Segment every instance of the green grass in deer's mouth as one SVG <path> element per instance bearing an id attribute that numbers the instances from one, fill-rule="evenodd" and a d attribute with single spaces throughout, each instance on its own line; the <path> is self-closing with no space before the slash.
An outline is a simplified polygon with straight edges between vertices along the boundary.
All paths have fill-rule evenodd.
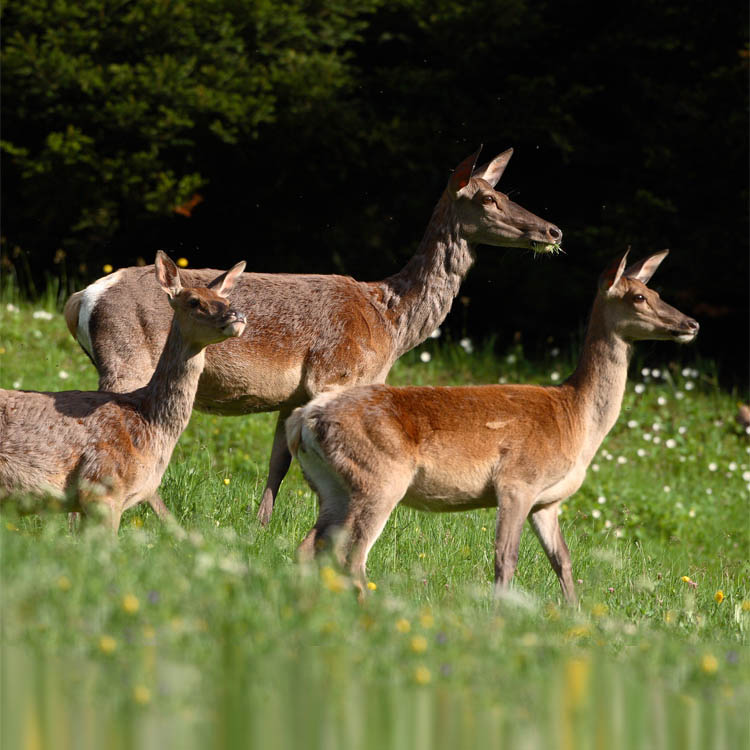
<path id="1" fill-rule="evenodd" d="M 532 249 L 534 253 L 545 254 L 557 254 L 562 252 L 561 243 L 553 243 L 547 244 L 540 242 L 532 242 Z"/>

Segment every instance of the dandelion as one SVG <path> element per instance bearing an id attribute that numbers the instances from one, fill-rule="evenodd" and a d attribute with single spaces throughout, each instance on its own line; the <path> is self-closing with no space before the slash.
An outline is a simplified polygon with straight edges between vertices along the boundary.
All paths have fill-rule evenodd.
<path id="1" fill-rule="evenodd" d="M 666 440 L 665 445 L 666 447 L 670 449 L 674 448 L 677 444 L 675 440 L 670 438 L 671 439 Z"/>
<path id="2" fill-rule="evenodd" d="M 624 531 L 621 529 L 616 529 L 614 533 L 615 538 L 622 538 L 624 535 Z"/>
<path id="3" fill-rule="evenodd" d="M 176 262 L 177 265 L 182 268 L 186 268 L 188 265 L 188 261 L 185 257 L 180 257 Z"/>
<path id="4" fill-rule="evenodd" d="M 717 469 L 718 468 L 716 463 L 714 462 L 712 462 L 708 464 L 708 470 L 712 472 L 715 472 Z"/>
<path id="5" fill-rule="evenodd" d="M 714 598 L 717 604 L 721 604 L 724 599 L 724 594 L 722 590 L 717 590 L 714 596 Z"/>
<path id="6" fill-rule="evenodd" d="M 424 559 L 426 557 L 426 553 L 425 552 L 421 552 L 418 554 L 418 558 L 420 559 Z"/>
<path id="7" fill-rule="evenodd" d="M 6 521 L 5 526 L 8 531 L 18 531 L 18 527 L 10 521 Z"/>
<path id="8" fill-rule="evenodd" d="M 712 493 L 712 488 L 706 488 L 706 494 L 711 495 Z"/>
<path id="9" fill-rule="evenodd" d="M 678 434 L 683 435 L 687 433 L 687 427 L 683 425 L 678 428 Z"/>
<path id="10" fill-rule="evenodd" d="M 62 591 L 67 591 L 71 589 L 72 585 L 71 581 L 67 576 L 63 575 L 58 578 L 57 583 L 58 588 Z"/>
<path id="11" fill-rule="evenodd" d="M 506 358 L 506 362 L 509 364 L 513 364 L 517 362 L 517 358 L 515 354 L 508 354 Z"/>
<path id="12" fill-rule="evenodd" d="M 431 673 L 429 669 L 422 664 L 415 669 L 414 674 L 414 679 L 417 684 L 421 685 L 425 685 L 430 683 L 432 677 Z"/>
<path id="13" fill-rule="evenodd" d="M 434 339 L 438 339 L 441 335 L 441 330 L 438 326 L 430 335 L 429 338 Z"/>
<path id="14" fill-rule="evenodd" d="M 654 444 L 660 444 L 661 442 L 661 438 L 657 435 L 658 436 L 654 436 L 653 441 Z"/>
<path id="15" fill-rule="evenodd" d="M 428 351 L 424 351 L 420 353 L 420 360 L 424 363 L 428 363 L 431 359 L 431 355 Z"/>
<path id="16" fill-rule="evenodd" d="M 671 487 L 667 485 L 666 484 L 663 488 L 663 490 L 666 494 L 667 493 L 671 492 Z"/>
<path id="17" fill-rule="evenodd" d="M 683 576 L 682 575 L 681 580 L 687 584 L 692 588 L 697 588 L 698 584 L 694 581 L 688 576 Z"/>
<path id="18" fill-rule="evenodd" d="M 661 430 L 661 426 L 662 427 L 660 423 L 655 423 L 653 424 L 652 425 L 652 430 L 653 432 L 657 432 Z"/>
<path id="19" fill-rule="evenodd" d="M 681 391 L 676 391 L 675 394 L 675 398 L 678 400 L 682 400 L 684 397 L 684 393 Z"/>
<path id="20" fill-rule="evenodd" d="M 651 376 L 654 378 L 660 378 L 661 376 L 661 371 L 658 369 L 655 369 L 651 370 Z"/>
<path id="21" fill-rule="evenodd" d="M 373 591 L 377 590 L 377 585 L 374 581 L 370 581 L 368 582 L 367 583 L 367 589 Z"/>
<path id="22" fill-rule="evenodd" d="M 638 422 L 635 420 L 629 420 L 627 423 L 628 428 L 630 428 L 632 429 L 637 427 L 638 426 Z"/>
<path id="23" fill-rule="evenodd" d="M 617 463 L 621 465 L 627 463 L 627 458 L 624 456 L 619 456 L 617 459 Z"/>
<path id="24" fill-rule="evenodd" d="M 657 404 L 661 406 L 662 406 L 666 405 L 667 401 L 667 399 L 663 396 L 659 396 L 657 399 Z"/>
<path id="25" fill-rule="evenodd" d="M 643 384 L 639 383 L 634 386 L 634 390 L 636 394 L 641 394 L 645 391 L 645 387 Z"/>
<path id="26" fill-rule="evenodd" d="M 336 572 L 331 566 L 325 566 L 320 570 L 320 575 L 323 583 L 326 588 L 335 593 L 339 593 L 343 591 L 347 588 L 347 580 Z"/>
<path id="27" fill-rule="evenodd" d="M 44 310 L 40 310 L 33 312 L 32 317 L 35 319 L 47 320 L 51 320 L 53 317 L 52 313 Z"/>
<path id="28" fill-rule="evenodd" d="M 15 313 L 19 312 L 19 308 L 15 305 L 9 302 L 6 306 L 6 311 L 8 312 Z"/>
<path id="29" fill-rule="evenodd" d="M 591 510 L 591 514 L 594 519 L 599 519 L 601 516 L 601 511 L 597 509 Z"/>
<path id="30" fill-rule="evenodd" d="M 410 647 L 413 652 L 418 653 L 423 653 L 427 650 L 428 644 L 427 639 L 423 636 L 417 635 L 411 638 Z"/>
<path id="31" fill-rule="evenodd" d="M 643 436 L 642 436 L 645 441 L 651 441 L 653 436 L 649 433 L 644 433 Z"/>
<path id="32" fill-rule="evenodd" d="M 108 655 L 112 654 L 116 650 L 117 646 L 117 641 L 112 637 L 108 635 L 104 635 L 100 637 L 98 645 L 101 652 Z"/>
<path id="33" fill-rule="evenodd" d="M 600 618 L 608 613 L 608 606 L 603 603 L 598 603 L 593 606 L 591 611 L 592 615 L 596 618 Z"/>
<path id="34" fill-rule="evenodd" d="M 223 480 L 224 485 L 229 485 L 231 480 L 227 477 L 226 476 Z"/>
<path id="35" fill-rule="evenodd" d="M 645 378 L 649 376 L 650 372 L 649 368 L 643 368 L 641 371 L 641 375 Z"/>
<path id="36" fill-rule="evenodd" d="M 501 376 L 498 380 L 498 383 L 501 384 L 505 384 L 508 382 L 506 377 L 505 376 Z"/>
<path id="37" fill-rule="evenodd" d="M 717 672 L 718 668 L 718 661 L 714 655 L 707 653 L 702 656 L 701 663 L 701 670 L 705 673 L 711 675 Z"/>
<path id="38" fill-rule="evenodd" d="M 750 611 L 750 600 L 743 600 L 741 604 L 741 611 L 746 612 Z"/>
<path id="39" fill-rule="evenodd" d="M 108 263 L 103 265 L 102 269 L 105 274 L 110 274 L 113 270 L 113 266 Z"/>
<path id="40" fill-rule="evenodd" d="M 689 391 L 694 389 L 695 385 L 693 381 L 687 381 L 684 385 L 685 390 Z"/>
<path id="41" fill-rule="evenodd" d="M 597 463 L 593 463 L 591 466 L 591 470 L 594 472 L 598 472 L 600 469 L 599 465 Z"/>
<path id="42" fill-rule="evenodd" d="M 149 703 L 151 699 L 151 692 L 146 686 L 142 685 L 136 685 L 133 690 L 133 697 L 134 701 L 140 705 L 144 705 Z"/>
<path id="43" fill-rule="evenodd" d="M 612 523 L 610 520 L 606 520 L 604 525 L 606 530 L 612 527 Z"/>
<path id="44" fill-rule="evenodd" d="M 550 379 L 554 382 L 558 381 L 560 377 L 560 374 L 555 371 L 550 374 Z"/>
<path id="45" fill-rule="evenodd" d="M 555 347 L 550 350 L 550 354 L 553 358 L 558 356 L 560 353 L 560 349 L 556 347 Z"/>
<path id="46" fill-rule="evenodd" d="M 664 622 L 668 625 L 672 625 L 676 621 L 677 613 L 673 610 L 667 610 L 664 614 Z"/>
<path id="47" fill-rule="evenodd" d="M 122 607 L 125 612 L 129 614 L 134 614 L 138 611 L 140 606 L 138 598 L 134 595 L 129 593 L 124 596 L 122 600 Z"/>
<path id="48" fill-rule="evenodd" d="M 696 516 L 696 512 L 694 508 L 691 508 L 689 512 L 688 511 L 688 515 L 690 518 L 694 518 Z"/>
<path id="49" fill-rule="evenodd" d="M 404 618 L 400 618 L 402 619 L 397 620 L 395 624 L 395 629 L 400 633 L 405 634 L 411 631 L 411 625 L 409 621 Z"/>
<path id="50" fill-rule="evenodd" d="M 742 477 L 743 481 L 748 482 L 750 482 L 750 471 L 744 471 L 742 475 Z"/>
<path id="51" fill-rule="evenodd" d="M 601 495 L 597 498 L 597 502 L 600 504 L 605 504 L 606 502 L 606 497 L 602 495 Z"/>
<path id="52" fill-rule="evenodd" d="M 730 472 L 734 472 L 737 468 L 737 464 L 734 462 L 730 462 L 728 465 L 728 469 Z"/>
<path id="53" fill-rule="evenodd" d="M 637 455 L 640 457 L 644 457 L 648 454 L 647 453 L 644 449 L 640 448 L 637 451 Z"/>
<path id="54" fill-rule="evenodd" d="M 59 378 L 62 379 L 66 379 L 70 376 L 68 372 L 64 370 L 60 370 L 58 373 Z"/>

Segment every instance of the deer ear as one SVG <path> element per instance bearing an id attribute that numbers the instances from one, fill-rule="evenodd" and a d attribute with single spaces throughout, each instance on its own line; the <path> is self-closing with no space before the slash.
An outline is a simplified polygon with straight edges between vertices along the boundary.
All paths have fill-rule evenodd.
<path id="1" fill-rule="evenodd" d="M 182 286 L 178 269 L 174 262 L 162 251 L 158 249 L 155 260 L 155 271 L 157 281 L 170 298 L 174 297 L 182 290 Z"/>
<path id="2" fill-rule="evenodd" d="M 610 265 L 601 275 L 599 279 L 599 289 L 606 292 L 615 287 L 623 275 L 626 266 L 627 258 L 630 248 L 628 248 L 622 256 L 613 261 Z"/>
<path id="3" fill-rule="evenodd" d="M 631 265 L 625 270 L 623 275 L 628 278 L 637 279 L 646 285 L 661 263 L 669 253 L 669 249 L 665 249 Z"/>
<path id="4" fill-rule="evenodd" d="M 455 169 L 448 182 L 448 190 L 454 198 L 458 197 L 459 192 L 468 185 L 474 171 L 479 154 L 483 147 L 480 145 L 479 149 L 472 155 L 463 160 Z"/>
<path id="5" fill-rule="evenodd" d="M 500 154 L 491 161 L 484 165 L 475 169 L 472 176 L 482 178 L 494 188 L 504 172 L 510 159 L 513 154 L 513 149 L 510 148 Z"/>
<path id="6" fill-rule="evenodd" d="M 234 266 L 229 270 L 219 276 L 208 284 L 208 288 L 214 289 L 216 293 L 222 296 L 227 296 L 233 287 L 236 281 L 244 270 L 246 265 L 246 261 L 241 261 Z"/>

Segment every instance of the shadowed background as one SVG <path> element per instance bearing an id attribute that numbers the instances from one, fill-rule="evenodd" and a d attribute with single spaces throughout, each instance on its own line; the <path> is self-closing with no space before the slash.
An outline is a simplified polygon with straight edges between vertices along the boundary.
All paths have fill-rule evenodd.
<path id="1" fill-rule="evenodd" d="M 701 322 L 702 332 L 693 351 L 716 358 L 724 382 L 744 382 L 748 369 L 747 8 L 742 4 L 666 3 L 639 1 L 606 6 L 591 2 L 372 0 L 266 1 L 194 0 L 190 2 L 10 0 L 2 10 L 2 272 L 33 295 L 51 275 L 62 280 L 62 294 L 103 274 L 103 267 L 150 263 L 159 247 L 195 266 L 225 267 L 244 257 L 251 271 L 338 272 L 364 279 L 380 278 L 400 268 L 413 253 L 452 167 L 484 142 L 487 159 L 511 145 L 515 155 L 499 186 L 523 206 L 563 228 L 565 256 L 534 260 L 530 253 L 483 247 L 445 327 L 452 336 L 495 337 L 502 347 L 520 331 L 531 355 L 554 342 L 565 345 L 579 332 L 592 298 L 595 278 L 608 260 L 631 244 L 635 258 L 668 246 L 673 252 L 654 284 L 666 299 Z"/>

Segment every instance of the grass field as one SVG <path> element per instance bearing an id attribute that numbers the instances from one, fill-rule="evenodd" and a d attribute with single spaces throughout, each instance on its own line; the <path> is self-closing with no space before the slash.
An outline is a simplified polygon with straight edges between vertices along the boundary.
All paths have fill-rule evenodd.
<path id="1" fill-rule="evenodd" d="M 328 563 L 307 572 L 295 564 L 295 548 L 315 518 L 315 499 L 295 465 L 284 483 L 270 527 L 261 530 L 254 520 L 264 480 L 275 414 L 223 419 L 196 413 L 177 447 L 161 493 L 184 530 L 165 529 L 146 507 L 125 514 L 117 544 L 95 525 L 72 536 L 62 514 L 19 517 L 7 506 L 2 515 L 1 745 L 28 748 L 230 747 L 235 745 L 314 748 L 449 747 L 623 747 L 748 747 L 750 588 L 748 576 L 748 489 L 750 485 L 750 442 L 733 418 L 740 395 L 722 392 L 710 363 L 690 361 L 691 352 L 669 344 L 645 344 L 636 354 L 620 420 L 595 458 L 583 488 L 563 506 L 562 525 L 573 559 L 581 605 L 575 611 L 563 605 L 555 576 L 532 533 L 524 532 L 514 589 L 498 601 L 492 595 L 494 513 L 486 511 L 439 516 L 398 508 L 369 557 L 369 577 L 374 589 L 364 605 L 358 604 L 349 580 Z M 33 306 L 6 294 L 0 307 L 0 387 L 51 390 L 96 388 L 96 372 L 66 331 L 52 295 Z M 561 382 L 573 362 L 552 343 L 544 361 L 529 363 L 519 347 L 501 354 L 433 339 L 396 364 L 390 383 Z"/>

